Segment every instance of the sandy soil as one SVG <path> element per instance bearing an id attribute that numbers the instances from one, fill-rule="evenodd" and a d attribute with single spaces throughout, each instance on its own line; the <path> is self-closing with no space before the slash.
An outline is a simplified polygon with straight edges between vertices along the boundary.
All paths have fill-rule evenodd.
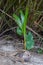
<path id="1" fill-rule="evenodd" d="M 26 50 L 23 50 L 23 49 L 19 48 L 19 46 L 15 46 L 16 43 L 13 41 L 0 40 L 0 65 L 43 65 L 43 54 L 37 54 L 38 53 L 30 52 Z M 20 46 L 22 43 L 18 43 Z M 18 48 L 17 48 L 18 47 Z"/>

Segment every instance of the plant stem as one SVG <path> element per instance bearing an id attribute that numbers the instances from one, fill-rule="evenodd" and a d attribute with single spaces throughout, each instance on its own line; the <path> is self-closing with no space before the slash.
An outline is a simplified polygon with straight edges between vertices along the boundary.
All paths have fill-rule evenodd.
<path id="1" fill-rule="evenodd" d="M 26 39 L 24 34 L 24 48 L 26 51 Z"/>
<path id="2" fill-rule="evenodd" d="M 24 28 L 24 48 L 26 51 L 26 25 Z"/>

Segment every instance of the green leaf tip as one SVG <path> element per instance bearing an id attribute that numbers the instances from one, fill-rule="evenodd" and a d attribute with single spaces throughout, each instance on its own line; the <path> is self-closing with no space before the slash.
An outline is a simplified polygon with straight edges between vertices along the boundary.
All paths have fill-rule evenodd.
<path id="1" fill-rule="evenodd" d="M 22 24 L 21 25 L 21 21 L 19 17 L 20 16 L 17 16 L 14 12 L 13 17 L 18 26 L 21 28 Z"/>

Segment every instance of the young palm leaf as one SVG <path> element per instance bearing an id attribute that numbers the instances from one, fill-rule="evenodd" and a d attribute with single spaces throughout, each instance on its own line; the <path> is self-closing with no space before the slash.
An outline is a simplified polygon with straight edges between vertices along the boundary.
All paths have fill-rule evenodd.
<path id="1" fill-rule="evenodd" d="M 24 47 L 26 50 L 26 27 L 27 23 L 28 13 L 28 7 L 26 7 L 25 16 L 24 17 L 24 21 L 22 25 L 22 29 L 24 37 Z"/>
<path id="2" fill-rule="evenodd" d="M 20 18 L 19 18 L 14 12 L 13 17 L 18 26 L 22 29 L 22 27 L 20 26 L 22 26 Z"/>
<path id="3" fill-rule="evenodd" d="M 22 34 L 22 29 L 18 27 L 17 30 L 17 34 L 21 36 L 23 33 Z"/>
<path id="4" fill-rule="evenodd" d="M 22 23 L 19 17 L 18 17 L 14 12 L 13 17 L 15 21 L 19 27 L 17 29 L 17 33 L 18 35 L 22 35 Z"/>
<path id="5" fill-rule="evenodd" d="M 23 26 L 24 19 L 24 15 L 22 11 L 20 10 L 21 22 L 21 23 Z M 21 30 L 18 26 L 17 30 L 17 34 L 22 35 L 23 34 L 22 29 Z M 22 26 L 21 26 L 21 27 L 22 27 Z"/>
<path id="6" fill-rule="evenodd" d="M 33 48 L 34 47 L 34 43 L 33 36 L 31 32 L 29 32 L 26 36 L 26 49 L 29 50 Z"/>
<path id="7" fill-rule="evenodd" d="M 22 11 L 20 9 L 20 13 L 22 25 L 23 25 L 24 21 L 24 15 Z"/>
<path id="8" fill-rule="evenodd" d="M 24 19 L 22 26 L 22 29 L 23 31 L 26 30 L 27 21 L 28 15 L 28 7 L 26 7 L 26 9 Z"/>
<path id="9" fill-rule="evenodd" d="M 21 23 L 23 26 L 24 19 L 24 15 L 22 11 L 20 10 L 21 22 Z M 23 34 L 22 29 L 21 30 L 18 26 L 17 30 L 17 34 L 22 35 Z M 22 26 L 21 26 L 21 27 L 22 27 Z"/>
<path id="10" fill-rule="evenodd" d="M 21 19 L 16 15 L 15 14 L 13 15 L 14 19 L 18 25 L 17 32 L 20 36 L 21 35 L 23 34 L 24 36 L 24 49 L 27 49 L 28 50 L 33 48 L 34 44 L 33 36 L 30 31 L 27 35 L 26 28 L 28 15 L 28 7 L 26 7 L 25 16 L 21 10 L 20 13 Z"/>

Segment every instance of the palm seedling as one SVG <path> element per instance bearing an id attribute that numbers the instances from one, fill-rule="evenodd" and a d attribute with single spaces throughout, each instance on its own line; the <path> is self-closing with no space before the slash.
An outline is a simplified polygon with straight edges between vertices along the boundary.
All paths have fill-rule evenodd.
<path id="1" fill-rule="evenodd" d="M 28 16 L 29 12 L 28 14 L 29 10 L 27 6 L 25 12 L 25 14 L 23 14 L 23 13 L 20 9 L 20 17 L 18 17 L 14 12 L 13 17 L 18 26 L 17 30 L 17 34 L 25 36 L 24 37 L 24 49 L 30 50 L 29 49 L 33 48 L 34 44 L 33 36 L 31 32 L 27 33 L 26 30 L 26 28 Z"/>

